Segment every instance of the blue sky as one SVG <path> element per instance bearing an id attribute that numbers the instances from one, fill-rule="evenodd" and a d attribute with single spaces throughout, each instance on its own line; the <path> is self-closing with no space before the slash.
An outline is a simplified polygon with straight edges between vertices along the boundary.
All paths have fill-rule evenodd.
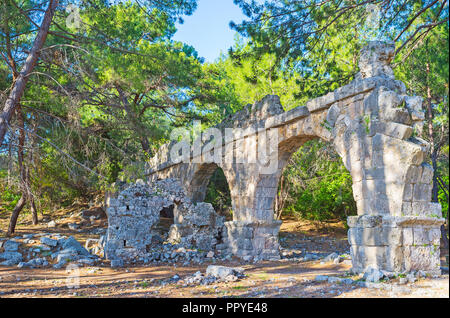
<path id="1" fill-rule="evenodd" d="M 237 23 L 241 22 L 245 17 L 240 8 L 232 2 L 234 0 L 198 0 L 197 10 L 192 15 L 183 17 L 185 23 L 181 24 L 177 24 L 177 31 L 173 38 L 174 40 L 181 41 L 194 47 L 202 58 L 203 56 L 206 62 L 212 62 L 219 57 L 221 51 L 225 53 L 234 43 L 235 31 L 230 29 L 229 22 L 233 21 Z"/>

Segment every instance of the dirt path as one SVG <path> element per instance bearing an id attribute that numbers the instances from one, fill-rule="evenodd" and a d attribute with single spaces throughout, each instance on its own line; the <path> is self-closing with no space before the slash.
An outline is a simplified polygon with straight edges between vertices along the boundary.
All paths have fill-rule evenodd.
<path id="1" fill-rule="evenodd" d="M 204 272 L 207 266 L 179 267 L 165 265 L 142 267 L 132 267 L 124 269 L 112 269 L 108 267 L 85 267 L 79 269 L 79 288 L 70 288 L 74 282 L 70 273 L 65 270 L 0 268 L 0 297 L 136 297 L 185 297 L 189 298 L 216 297 L 311 297 L 315 298 L 344 297 L 449 297 L 449 279 L 448 275 L 432 279 L 421 279 L 413 284 L 401 285 L 394 281 L 388 284 L 389 288 L 362 288 L 356 285 L 344 285 L 313 281 L 316 275 L 343 276 L 351 266 L 341 265 L 321 264 L 317 261 L 309 262 L 271 262 L 255 265 L 243 265 L 236 261 L 223 265 L 244 267 L 247 277 L 240 281 L 207 285 L 185 286 L 182 279 L 187 276 L 191 275 L 198 270 Z M 181 281 L 172 283 L 170 279 L 176 274 L 180 276 Z"/>
<path id="2" fill-rule="evenodd" d="M 205 272 L 207 266 L 212 263 L 183 267 L 179 265 L 155 264 L 117 269 L 110 268 L 107 260 L 96 266 L 82 267 L 78 269 L 79 281 L 73 279 L 75 271 L 69 272 L 64 268 L 58 270 L 51 268 L 19 269 L 15 267 L 0 267 L 0 298 L 21 297 L 181 297 L 192 298 L 215 297 L 308 297 L 312 298 L 393 297 L 449 297 L 449 274 L 434 278 L 422 278 L 412 284 L 400 285 L 398 280 L 392 280 L 381 288 L 365 288 L 356 284 L 346 285 L 315 281 L 317 275 L 337 276 L 344 277 L 352 266 L 347 263 L 324 263 L 319 260 L 313 261 L 298 261 L 287 259 L 274 262 L 265 262 L 257 264 L 246 264 L 234 259 L 230 262 L 216 262 L 217 265 L 244 267 L 247 277 L 239 281 L 204 285 L 186 285 L 182 279 L 198 271 Z M 341 222 L 331 222 L 325 225 L 305 221 L 285 220 L 281 229 L 280 238 L 282 248 L 300 250 L 304 253 L 329 253 L 337 251 L 341 253 L 348 251 L 345 228 Z M 17 235 L 32 233 L 58 233 L 75 236 L 82 243 L 89 238 L 99 238 L 98 230 L 106 227 L 105 219 L 88 222 L 77 216 L 76 212 L 67 210 L 58 214 L 56 228 L 47 228 L 45 223 L 34 227 L 29 223 L 26 215 L 20 222 Z M 79 223 L 83 225 L 80 230 L 70 230 L 66 225 L 70 223 Z M 77 283 L 80 288 L 68 288 Z M 171 279 L 177 274 L 181 280 Z M 3 217 L 0 222 L 7 222 Z"/>

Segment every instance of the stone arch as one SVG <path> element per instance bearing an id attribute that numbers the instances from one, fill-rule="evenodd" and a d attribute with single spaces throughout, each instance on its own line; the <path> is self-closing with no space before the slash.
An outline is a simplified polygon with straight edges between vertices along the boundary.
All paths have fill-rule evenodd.
<path id="1" fill-rule="evenodd" d="M 206 193 L 206 189 L 210 179 L 215 170 L 220 167 L 215 163 L 204 163 L 202 164 L 197 164 L 192 176 L 187 183 L 188 194 L 191 199 L 193 203 L 204 201 Z"/>
<path id="2" fill-rule="evenodd" d="M 276 173 L 270 174 L 260 174 L 256 182 L 255 193 L 255 198 L 253 208 L 258 219 L 269 221 L 273 220 L 275 199 L 277 194 L 279 181 L 282 173 L 292 155 L 307 141 L 318 138 L 319 137 L 314 138 L 310 136 L 294 136 L 282 141 L 278 146 L 278 167 Z"/>

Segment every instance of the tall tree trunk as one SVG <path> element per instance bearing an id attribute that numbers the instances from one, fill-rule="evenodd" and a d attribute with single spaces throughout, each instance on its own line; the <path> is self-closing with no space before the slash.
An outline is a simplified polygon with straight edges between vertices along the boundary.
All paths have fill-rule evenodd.
<path id="1" fill-rule="evenodd" d="M 38 215 L 35 203 L 34 197 L 32 196 L 30 196 L 29 198 L 31 213 L 32 211 L 32 219 L 33 225 L 37 225 L 38 223 Z"/>
<path id="2" fill-rule="evenodd" d="M 32 217 L 33 225 L 38 225 L 38 213 L 36 207 L 35 200 L 35 196 L 32 190 L 31 185 L 31 169 L 34 165 L 34 150 L 36 146 L 37 139 L 36 135 L 37 127 L 39 126 L 38 119 L 35 118 L 33 121 L 33 135 L 31 138 L 31 144 L 29 152 L 27 170 L 27 175 L 26 184 L 28 192 L 28 199 L 30 204 L 30 208 L 32 213 Z"/>
<path id="3" fill-rule="evenodd" d="M 32 215 L 32 219 L 33 225 L 37 225 L 38 223 L 38 217 L 34 196 L 31 190 L 30 173 L 30 169 L 29 164 L 26 169 L 25 189 L 26 191 L 27 197 L 28 203 L 29 201 L 30 208 Z"/>
<path id="4" fill-rule="evenodd" d="M 22 196 L 21 197 L 17 203 L 13 211 L 11 216 L 9 225 L 7 233 L 7 236 L 11 236 L 15 231 L 15 229 L 17 222 L 18 217 L 26 202 L 26 197 L 22 192 Z"/>
<path id="5" fill-rule="evenodd" d="M 31 50 L 22 69 L 13 85 L 13 86 L 8 98 L 5 103 L 2 114 L 0 116 L 0 145 L 2 144 L 7 130 L 8 125 L 14 112 L 24 93 L 27 81 L 30 74 L 33 70 L 37 62 L 40 51 L 44 44 L 53 18 L 56 8 L 59 3 L 59 0 L 51 0 L 45 14 L 41 26 L 35 39 Z"/>
<path id="6" fill-rule="evenodd" d="M 26 184 L 26 172 L 24 164 L 24 151 L 25 138 L 24 121 L 23 114 L 19 103 L 17 110 L 17 117 L 19 129 L 19 138 L 17 156 L 18 154 L 19 180 L 20 188 L 22 193 L 21 197 L 17 203 L 12 213 L 8 229 L 7 235 L 10 236 L 14 233 L 18 217 L 21 211 L 26 203 L 28 195 Z"/>
<path id="7" fill-rule="evenodd" d="M 8 187 L 10 187 L 12 183 L 12 174 L 13 170 L 12 153 L 12 144 L 13 143 L 9 142 L 8 149 L 8 176 L 7 181 Z"/>

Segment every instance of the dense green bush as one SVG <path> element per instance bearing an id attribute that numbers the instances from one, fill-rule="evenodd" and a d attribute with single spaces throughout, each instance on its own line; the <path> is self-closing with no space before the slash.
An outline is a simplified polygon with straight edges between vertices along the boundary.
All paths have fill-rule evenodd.
<path id="1" fill-rule="evenodd" d="M 442 213 L 445 218 L 447 218 L 448 217 L 447 212 L 448 214 L 448 210 L 449 204 L 448 199 L 446 195 L 442 189 L 440 187 L 439 189 L 439 193 L 438 198 L 440 203 L 442 207 Z M 446 175 L 442 177 L 442 179 L 445 183 L 447 186 L 449 183 L 449 177 L 450 176 Z M 448 190 L 447 188 L 447 192 L 448 194 Z"/>

